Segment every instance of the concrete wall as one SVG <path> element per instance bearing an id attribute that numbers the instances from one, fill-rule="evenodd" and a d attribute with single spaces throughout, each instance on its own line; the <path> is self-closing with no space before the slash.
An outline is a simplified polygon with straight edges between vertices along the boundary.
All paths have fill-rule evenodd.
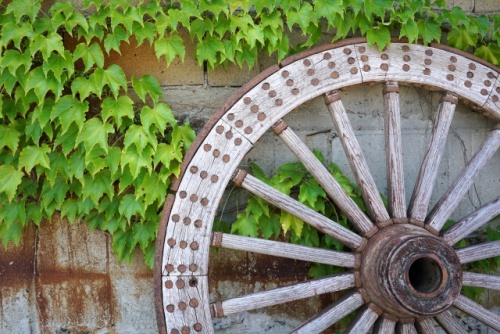
<path id="1" fill-rule="evenodd" d="M 118 263 L 112 254 L 110 236 L 100 231 L 90 232 L 85 225 L 77 223 L 70 224 L 55 215 L 50 222 L 43 222 L 42 229 L 26 228 L 22 242 L 18 247 L 0 248 L 0 333 L 156 333 L 153 287 L 153 272 L 143 264 L 139 251 L 130 265 Z M 235 66 L 208 72 L 197 66 L 193 55 L 194 45 L 187 42 L 185 63 L 176 60 L 169 68 L 156 60 L 153 50 L 147 47 L 136 48 L 134 44 L 122 46 L 122 55 L 112 54 L 106 62 L 120 64 L 129 76 L 147 74 L 155 75 L 163 86 L 165 99 L 179 119 L 190 122 L 197 129 L 245 82 L 274 62 L 264 55 L 254 70 L 239 69 Z M 307 273 L 307 265 L 227 251 L 220 251 L 211 255 L 213 295 L 219 297 L 229 296 L 271 288 L 280 283 L 289 283 L 304 279 Z M 385 193 L 385 170 L 383 150 L 383 115 L 381 86 L 352 88 L 343 93 L 343 98 L 380 190 Z M 415 179 L 431 127 L 432 116 L 441 95 L 416 88 L 403 88 L 401 94 L 403 109 L 403 135 L 407 196 L 411 195 L 412 184 Z M 436 201 L 480 144 L 493 123 L 463 107 L 459 106 L 447 144 L 447 152 L 440 167 L 438 183 L 432 201 Z M 261 332 L 260 328 L 272 333 L 283 333 L 330 303 L 335 296 L 326 295 L 304 302 L 298 306 L 285 305 L 260 312 L 242 314 L 216 321 L 215 326 L 219 333 L 250 333 Z M 287 120 L 308 145 L 317 148 L 349 174 L 349 169 L 322 100 L 314 100 L 287 116 Z M 497 195 L 500 184 L 500 153 L 498 152 L 480 175 L 477 185 L 464 200 L 455 218 L 459 218 Z M 256 162 L 269 171 L 285 162 L 296 159 L 273 135 L 264 137 L 244 162 Z M 477 13 L 500 11 L 500 0 L 448 0 L 449 3 Z M 487 307 L 499 305 L 498 294 L 491 292 L 485 300 Z M 227 209 L 239 205 L 238 200 L 232 200 Z M 274 276 L 270 276 L 269 268 L 273 268 Z"/>

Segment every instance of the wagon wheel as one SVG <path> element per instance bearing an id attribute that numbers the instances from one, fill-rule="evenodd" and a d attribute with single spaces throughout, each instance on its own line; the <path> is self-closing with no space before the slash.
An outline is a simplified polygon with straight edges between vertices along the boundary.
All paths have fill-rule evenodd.
<path id="1" fill-rule="evenodd" d="M 319 333 L 352 312 L 359 310 L 346 331 L 361 334 L 371 330 L 378 333 L 409 332 L 434 333 L 434 320 L 448 333 L 465 333 L 465 329 L 449 310 L 452 305 L 500 332 L 500 317 L 460 293 L 462 285 L 500 289 L 500 277 L 462 271 L 463 264 L 500 255 L 500 241 L 481 244 L 457 250 L 451 247 L 500 213 L 500 196 L 461 220 L 451 228 L 443 231 L 443 226 L 473 183 L 473 178 L 494 154 L 500 144 L 500 127 L 498 123 L 433 209 L 429 204 L 446 138 L 458 99 L 469 102 L 494 121 L 500 121 L 500 84 L 497 80 L 499 70 L 467 54 L 437 45 L 426 46 L 395 42 L 381 53 L 366 44 L 365 40 L 356 39 L 310 50 L 287 59 L 259 75 L 236 93 L 206 125 L 194 143 L 182 166 L 183 175 L 173 187 L 178 192 L 167 199 L 159 229 L 156 256 L 155 283 L 158 324 L 161 333 L 213 333 L 212 318 L 250 310 L 335 291 L 345 291 L 340 299 L 295 329 L 292 333 Z M 345 267 L 344 273 L 220 301 L 209 301 L 208 285 L 209 249 L 211 245 Z M 212 232 L 212 223 L 224 190 L 230 181 L 277 207 L 294 215 L 349 248 L 347 252 L 330 251 L 273 241 Z M 355 228 L 349 230 L 272 188 L 237 167 L 243 157 L 266 131 L 271 127 L 310 172 Z M 304 143 L 281 118 L 292 110 L 319 95 L 323 97 L 369 212 L 365 214 L 342 189 Z M 383 204 L 337 90 L 351 86 L 382 82 L 385 113 L 385 138 L 388 198 L 388 208 Z M 438 108 L 429 142 L 408 207 L 405 200 L 400 123 L 399 84 L 430 87 L 444 92 Z"/>

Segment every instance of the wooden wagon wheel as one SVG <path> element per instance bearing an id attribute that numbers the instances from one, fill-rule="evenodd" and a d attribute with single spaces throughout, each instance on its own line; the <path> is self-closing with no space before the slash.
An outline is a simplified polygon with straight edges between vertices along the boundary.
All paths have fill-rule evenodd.
<path id="1" fill-rule="evenodd" d="M 500 289 L 500 277 L 462 271 L 462 264 L 500 255 L 500 240 L 456 250 L 452 246 L 500 213 L 500 196 L 461 220 L 449 230 L 441 230 L 473 182 L 473 178 L 494 154 L 500 144 L 499 122 L 433 209 L 428 206 L 444 145 L 458 99 L 468 101 L 487 117 L 500 122 L 500 86 L 498 69 L 467 54 L 438 45 L 426 46 L 395 42 L 381 54 L 360 38 L 313 49 L 287 59 L 258 76 L 237 92 L 209 122 L 200 133 L 183 164 L 183 175 L 174 186 L 177 193 L 167 199 L 159 231 L 156 255 L 155 283 L 159 329 L 164 333 L 213 333 L 212 318 L 309 297 L 317 294 L 346 290 L 345 294 L 330 306 L 295 329 L 292 333 L 319 333 L 355 310 L 357 315 L 346 331 L 353 333 L 363 333 L 372 329 L 378 333 L 410 333 L 415 329 L 420 333 L 434 333 L 434 320 L 448 333 L 465 333 L 465 329 L 449 310 L 452 305 L 489 326 L 500 331 L 500 317 L 459 293 L 463 285 Z M 271 290 L 210 303 L 208 290 L 209 249 L 211 245 L 345 267 L 344 273 Z M 213 219 L 225 188 L 230 181 L 295 216 L 348 247 L 350 252 L 329 251 L 290 244 L 212 232 Z M 270 127 L 277 134 L 311 173 L 356 229 L 351 231 L 270 187 L 237 167 L 243 157 Z M 294 108 L 320 95 L 324 99 L 370 214 L 365 215 L 282 118 Z M 385 136 L 388 194 L 388 208 L 383 204 L 337 90 L 355 85 L 378 82 L 384 84 Z M 408 208 L 405 200 L 401 145 L 399 91 L 399 84 L 426 86 L 444 91 L 435 119 L 432 132 Z"/>

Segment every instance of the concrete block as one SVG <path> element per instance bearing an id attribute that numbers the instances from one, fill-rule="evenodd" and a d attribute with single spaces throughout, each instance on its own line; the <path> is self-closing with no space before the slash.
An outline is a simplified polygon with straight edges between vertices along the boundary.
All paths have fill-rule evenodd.
<path id="1" fill-rule="evenodd" d="M 111 289 L 107 275 L 85 274 L 80 272 L 71 274 L 61 273 L 56 272 L 51 274 L 46 273 L 39 276 L 37 284 L 37 302 L 39 311 L 39 315 L 43 328 L 43 332 L 54 332 L 59 329 L 64 329 L 71 332 L 93 331 L 113 326 L 114 321 L 112 314 L 113 306 L 111 296 Z"/>
<path id="2" fill-rule="evenodd" d="M 87 225 L 76 223 L 70 224 L 69 222 L 60 218 L 58 214 L 54 214 L 51 222 L 46 222 L 40 230 L 39 235 L 37 258 L 37 269 L 40 273 L 63 272 L 76 272 L 102 274 L 107 274 L 106 248 L 108 241 L 108 235 L 97 230 L 91 233 Z"/>
<path id="3" fill-rule="evenodd" d="M 253 68 L 249 69 L 245 62 L 242 68 L 235 64 L 228 64 L 225 68 L 219 67 L 213 70 L 208 70 L 208 82 L 209 86 L 217 87 L 222 86 L 242 86 L 255 76 L 265 69 L 277 63 L 277 58 L 275 54 L 268 56 L 266 52 L 261 52 Z"/>
<path id="4" fill-rule="evenodd" d="M 452 8 L 456 6 L 457 6 L 463 9 L 464 11 L 471 12 L 474 10 L 474 0 L 447 0 L 448 8 Z M 478 0 L 476 0 L 477 3 Z"/>
<path id="5" fill-rule="evenodd" d="M 35 245 L 36 231 L 34 225 L 30 225 L 23 229 L 22 239 L 18 245 L 9 244 L 7 248 L 0 244 L 0 332 L 17 334 L 26 333 L 40 333 L 37 320 L 35 302 L 35 295 L 33 284 L 33 276 L 35 265 Z"/>
<path id="6" fill-rule="evenodd" d="M 149 45 L 149 42 L 145 41 L 138 47 L 136 39 L 131 39 L 130 44 L 122 43 L 120 47 L 121 55 L 115 51 L 111 51 L 109 56 L 105 60 L 105 66 L 116 64 L 122 67 L 128 79 L 135 77 L 137 78 L 147 74 L 154 76 L 162 86 L 183 85 L 202 85 L 204 82 L 204 70 L 202 66 L 198 66 L 195 56 L 195 46 L 187 32 L 179 32 L 183 38 L 186 49 L 185 58 L 183 62 L 179 57 L 175 58 L 168 67 L 164 56 L 159 61 L 156 57 L 154 47 Z"/>
<path id="7" fill-rule="evenodd" d="M 496 0 L 475 0 L 474 11 L 476 13 L 490 13 L 499 12 L 500 10 L 500 1 Z"/>

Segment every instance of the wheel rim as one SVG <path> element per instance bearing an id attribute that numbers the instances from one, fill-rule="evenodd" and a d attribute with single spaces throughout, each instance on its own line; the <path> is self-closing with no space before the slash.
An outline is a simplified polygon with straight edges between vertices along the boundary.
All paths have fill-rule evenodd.
<path id="1" fill-rule="evenodd" d="M 401 332 L 410 332 L 414 327 L 420 332 L 433 333 L 432 317 L 448 332 L 458 333 L 466 331 L 448 309 L 451 304 L 490 326 L 500 331 L 500 317 L 459 294 L 462 284 L 499 289 L 498 277 L 462 272 L 461 264 L 500 255 L 500 241 L 455 251 L 450 247 L 500 213 L 500 196 L 461 220 L 452 228 L 442 232 L 442 227 L 472 183 L 472 179 L 494 154 L 500 144 L 500 126 L 495 127 L 451 187 L 431 211 L 428 205 L 444 144 L 458 97 L 479 106 L 482 113 L 496 121 L 500 120 L 500 85 L 496 68 L 461 52 L 434 45 L 429 46 L 394 43 L 381 53 L 367 45 L 364 40 L 357 39 L 314 49 L 289 58 L 264 72 L 239 90 L 204 127 L 184 161 L 182 177 L 172 186 L 177 193 L 167 199 L 159 229 L 155 265 L 155 287 L 157 316 L 160 332 L 167 333 L 213 332 L 212 318 L 333 291 L 352 290 L 329 307 L 297 328 L 293 333 L 312 333 L 324 330 L 352 311 L 362 308 L 347 330 L 354 333 L 370 330 L 383 333 L 393 331 L 396 324 Z M 209 249 L 211 245 L 277 255 L 311 261 L 323 261 L 349 269 L 346 273 L 251 295 L 210 303 L 208 293 Z M 353 252 L 323 252 L 294 246 L 286 247 L 273 242 L 211 232 L 214 216 L 224 190 L 230 180 L 281 209 L 289 212 L 350 248 Z M 306 167 L 355 227 L 355 231 L 350 231 L 267 186 L 237 167 L 244 156 L 267 130 L 271 127 Z M 364 214 L 325 171 L 309 149 L 281 119 L 294 108 L 322 94 L 340 138 L 356 180 L 369 207 L 370 217 Z M 374 82 L 384 83 L 384 95 L 387 173 L 388 177 L 388 209 L 382 202 L 337 91 L 346 87 Z M 426 154 L 408 208 L 405 200 L 399 117 L 399 87 L 400 83 L 427 86 L 444 91 Z M 398 259 L 372 265 L 371 256 L 379 251 L 386 252 L 390 258 Z M 428 245 L 424 252 L 416 252 L 411 243 Z M 423 281 L 415 272 L 427 272 L 433 279 Z M 381 280 L 387 283 L 384 289 L 369 283 Z M 404 238 L 394 237 L 401 229 L 405 231 Z M 402 280 L 393 274 L 399 271 L 404 274 Z"/>

